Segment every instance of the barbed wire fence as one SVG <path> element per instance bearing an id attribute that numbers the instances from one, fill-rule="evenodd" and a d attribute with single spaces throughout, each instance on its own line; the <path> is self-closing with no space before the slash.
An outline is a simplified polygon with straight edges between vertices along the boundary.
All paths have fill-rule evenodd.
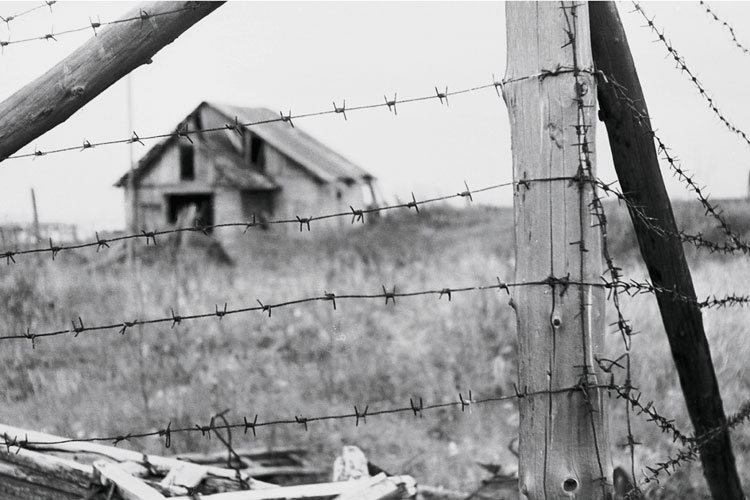
<path id="1" fill-rule="evenodd" d="M 718 15 L 711 9 L 707 3 L 702 0 L 700 0 L 699 3 L 704 9 L 708 15 L 709 15 L 718 23 L 728 30 L 733 42 L 742 52 L 746 54 L 750 54 L 750 50 L 747 49 L 738 39 L 732 26 L 726 21 L 718 17 Z"/>
<path id="2" fill-rule="evenodd" d="M 384 100 L 367 104 L 347 107 L 345 98 L 341 106 L 336 105 L 334 100 L 332 109 L 323 110 L 295 115 L 288 111 L 286 115 L 280 110 L 278 118 L 241 123 L 236 117 L 233 123 L 227 123 L 222 126 L 189 130 L 187 124 L 182 124 L 177 130 L 164 133 L 140 136 L 134 131 L 131 137 L 95 142 L 84 139 L 81 144 L 64 146 L 47 150 L 35 149 L 33 153 L 16 154 L 1 158 L 0 161 L 43 156 L 74 151 L 81 152 L 95 147 L 138 143 L 145 147 L 145 142 L 173 137 L 183 138 L 188 141 L 192 141 L 191 136 L 230 131 L 243 135 L 247 129 L 272 123 L 286 123 L 294 129 L 294 121 L 303 119 L 328 115 L 340 114 L 347 121 L 347 113 L 380 108 L 385 108 L 396 115 L 399 105 L 436 100 L 442 105 L 449 105 L 449 97 L 477 92 L 488 89 L 495 89 L 499 97 L 499 91 L 504 85 L 514 82 L 509 80 L 497 81 L 493 77 L 492 82 L 452 91 L 446 87 L 442 92 L 436 85 L 434 92 L 415 97 L 397 99 L 397 92 L 392 100 L 385 96 Z M 571 69 L 559 68 L 535 75 L 528 75 L 522 79 L 544 78 L 560 74 L 571 73 Z"/>
<path id="3" fill-rule="evenodd" d="M 173 10 L 155 13 L 149 13 L 148 11 L 141 9 L 138 16 L 102 22 L 98 15 L 95 22 L 90 16 L 88 25 L 57 31 L 52 29 L 48 32 L 43 34 L 24 38 L 16 40 L 9 39 L 5 40 L 0 40 L 0 51 L 4 51 L 5 47 L 13 45 L 39 41 L 58 41 L 58 37 L 92 30 L 95 37 L 98 33 L 97 30 L 108 25 L 112 25 L 137 22 L 144 23 L 155 17 L 168 16 L 194 8 L 192 7 L 184 7 Z M 33 9 L 26 11 L 27 13 L 44 6 L 44 4 Z M 50 6 L 56 2 L 52 1 L 45 3 Z M 19 17 L 20 16 L 16 15 L 10 18 L 12 19 Z M 9 22 L 5 19 L 0 18 L 4 21 Z"/>
<path id="4" fill-rule="evenodd" d="M 726 128 L 738 136 L 750 146 L 750 139 L 746 133 L 727 118 L 723 112 L 716 105 L 712 96 L 704 86 L 700 82 L 696 74 L 688 67 L 685 59 L 675 48 L 667 36 L 664 29 L 660 29 L 655 23 L 653 17 L 649 17 L 639 2 L 633 1 L 634 9 L 647 22 L 646 26 L 657 36 L 658 40 L 664 47 L 669 55 L 675 63 L 677 68 L 684 74 L 698 91 L 700 96 L 703 98 L 709 108 Z"/>
<path id="5" fill-rule="evenodd" d="M 50 9 L 50 12 L 52 12 L 52 6 L 57 3 L 57 0 L 47 0 L 25 10 L 11 14 L 0 15 L 0 20 L 10 29 L 11 22 L 28 15 L 34 12 L 46 7 Z"/>
<path id="6" fill-rule="evenodd" d="M 501 188 L 530 189 L 537 183 L 557 181 L 592 190 L 593 200 L 589 206 L 581 205 L 580 217 L 594 216 L 602 234 L 602 249 L 609 278 L 596 283 L 554 276 L 535 282 L 505 282 L 496 277 L 493 283 L 402 291 L 395 285 L 376 293 L 358 291 L 339 293 L 326 291 L 321 295 L 286 299 L 282 301 L 235 308 L 215 304 L 213 312 L 171 315 L 157 318 L 119 320 L 104 324 L 86 325 L 81 317 L 74 319 L 71 327 L 46 331 L 11 332 L 0 335 L 0 341 L 25 340 L 34 348 L 37 339 L 68 335 L 74 338 L 84 332 L 116 331 L 123 335 L 136 325 L 168 324 L 175 328 L 185 321 L 222 318 L 229 315 L 260 312 L 270 316 L 274 310 L 305 303 L 323 302 L 338 310 L 337 301 L 356 300 L 384 301 L 386 305 L 396 305 L 396 299 L 420 296 L 433 296 L 450 301 L 455 294 L 495 291 L 510 294 L 513 288 L 525 286 L 544 286 L 553 289 L 600 287 L 608 291 L 617 317 L 614 326 L 622 337 L 624 353 L 616 359 L 597 359 L 600 368 L 611 377 L 605 384 L 589 384 L 586 362 L 580 384 L 554 391 L 514 387 L 514 393 L 479 397 L 470 390 L 444 402 L 426 403 L 419 395 L 411 398 L 408 405 L 376 409 L 365 402 L 350 405 L 354 412 L 294 416 L 259 421 L 259 414 L 245 415 L 241 421 L 231 422 L 220 412 L 206 424 L 172 428 L 171 422 L 156 430 L 131 430 L 113 435 L 66 439 L 55 442 L 33 441 L 21 436 L 3 436 L 6 450 L 40 447 L 47 445 L 80 442 L 110 442 L 114 444 L 141 438 L 161 438 L 168 449 L 174 434 L 198 433 L 207 437 L 220 431 L 238 430 L 256 436 L 261 428 L 273 426 L 293 426 L 309 430 L 312 423 L 330 420 L 354 422 L 355 427 L 367 424 L 367 419 L 390 414 L 408 414 L 418 419 L 431 410 L 450 408 L 464 413 L 479 405 L 564 392 L 581 393 L 587 401 L 589 390 L 606 391 L 624 402 L 627 422 L 627 446 L 629 450 L 631 475 L 636 478 L 635 447 L 639 444 L 632 430 L 631 416 L 644 416 L 683 448 L 654 465 L 645 467 L 644 477 L 626 497 L 637 498 L 642 494 L 640 486 L 655 482 L 696 457 L 702 447 L 725 430 L 737 427 L 750 418 L 750 402 L 743 404 L 739 412 L 729 418 L 724 426 L 697 437 L 677 428 L 672 420 L 658 412 L 652 400 L 645 404 L 631 381 L 631 345 L 634 327 L 621 308 L 621 295 L 667 293 L 680 300 L 695 301 L 672 290 L 666 290 L 646 281 L 626 280 L 615 263 L 608 244 L 607 218 L 597 190 L 620 201 L 654 233 L 663 238 L 675 238 L 700 249 L 733 255 L 747 255 L 750 247 L 730 226 L 719 208 L 680 164 L 654 130 L 650 132 L 663 159 L 700 202 L 707 215 L 717 222 L 729 242 L 711 241 L 700 234 L 670 233 L 658 227 L 620 191 L 593 176 L 588 123 L 576 123 L 580 152 L 579 173 L 574 177 L 518 180 L 472 190 L 465 184 L 465 189 L 453 195 L 419 200 L 413 194 L 410 202 L 375 208 L 353 208 L 349 211 L 316 216 L 286 218 L 261 222 L 268 224 L 297 224 L 300 231 L 311 231 L 315 221 L 331 218 L 351 218 L 351 223 L 365 223 L 366 214 L 401 209 L 413 210 L 418 217 L 421 206 L 462 198 L 473 201 L 473 196 Z M 339 114 L 383 107 L 396 114 L 397 105 L 436 99 L 442 104 L 448 104 L 448 97 L 488 89 L 497 92 L 511 81 L 498 81 L 493 77 L 493 82 L 451 92 L 435 89 L 435 94 L 400 100 L 384 98 L 385 102 L 347 108 L 334 105 L 334 109 L 297 115 L 279 113 L 279 119 L 248 123 L 228 123 L 222 127 L 193 130 L 181 128 L 173 132 L 141 137 L 134 132 L 131 138 L 96 142 L 83 141 L 83 146 L 67 146 L 9 156 L 5 160 L 46 155 L 118 144 L 128 144 L 177 136 L 192 142 L 191 136 L 210 133 L 243 133 L 247 128 L 282 121 L 294 128 L 294 120 L 332 114 Z M 20 256 L 32 254 L 50 254 L 53 261 L 60 252 L 94 248 L 97 253 L 120 241 L 142 239 L 147 244 L 158 244 L 156 237 L 183 232 L 207 233 L 215 228 L 236 228 L 245 232 L 262 223 L 254 220 L 153 230 L 104 239 L 97 234 L 95 240 L 75 245 L 57 245 L 50 240 L 49 246 L 22 250 L 5 249 L 0 255 L 9 266 Z M 636 8 L 666 47 L 682 71 L 686 72 L 712 110 L 729 130 L 750 143 L 746 135 L 724 117 L 666 37 L 636 2 Z M 750 303 L 750 295 L 733 293 L 722 297 L 709 297 L 696 303 L 701 309 L 740 306 Z M 523 78 L 542 80 L 564 74 L 579 75 L 588 71 L 606 79 L 590 69 L 581 68 L 575 60 L 571 68 L 557 68 Z M 645 121 L 645 116 L 623 91 L 619 98 Z M 25 14 L 54 3 L 46 2 L 31 9 L 2 19 L 7 23 Z M 624 370 L 624 384 L 616 383 L 615 369 Z M 99 27 L 87 27 L 54 34 L 59 35 Z M 1 43 L 18 43 L 50 37 L 45 37 Z M 580 94 L 577 101 L 580 110 L 584 103 Z M 231 450 L 231 434 L 225 445 Z M 125 21 L 143 21 L 143 16 Z M 733 29 L 727 25 L 738 46 Z M 570 29 L 567 36 L 576 37 Z"/>

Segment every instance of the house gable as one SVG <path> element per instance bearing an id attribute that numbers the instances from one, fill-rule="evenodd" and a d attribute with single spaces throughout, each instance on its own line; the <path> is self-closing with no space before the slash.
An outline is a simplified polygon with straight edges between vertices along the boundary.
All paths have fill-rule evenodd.
<path id="1" fill-rule="evenodd" d="M 343 181 L 364 182 L 374 179 L 371 174 L 303 131 L 297 126 L 293 127 L 288 123 L 280 120 L 280 115 L 265 108 L 252 108 L 213 103 L 206 103 L 211 107 L 223 115 L 225 123 L 234 123 L 235 118 L 241 123 L 251 123 L 258 124 L 245 129 L 258 136 L 320 181 L 325 182 Z"/>
<path id="2" fill-rule="evenodd" d="M 356 204 L 362 197 L 358 186 L 370 185 L 373 176 L 304 132 L 279 119 L 279 115 L 265 108 L 245 108 L 204 102 L 195 108 L 176 128 L 174 134 L 163 139 L 145 154 L 135 169 L 136 185 L 142 203 L 174 208 L 173 197 L 179 196 L 212 194 L 215 198 L 217 216 L 229 219 L 247 216 L 245 208 L 240 212 L 239 206 L 272 212 L 271 208 L 282 208 L 284 212 L 311 212 L 327 207 L 334 211 L 339 210 L 338 204 L 344 197 Z M 214 131 L 190 136 L 190 140 L 178 134 L 186 128 L 190 130 L 209 129 Z M 128 172 L 115 185 L 128 188 L 129 183 Z M 235 120 L 241 124 L 256 124 L 234 129 Z M 261 199 L 262 193 L 267 193 L 269 197 Z"/>

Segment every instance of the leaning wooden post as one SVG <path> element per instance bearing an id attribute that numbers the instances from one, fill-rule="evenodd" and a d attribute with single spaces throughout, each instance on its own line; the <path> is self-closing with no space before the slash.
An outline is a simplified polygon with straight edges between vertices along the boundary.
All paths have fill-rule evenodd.
<path id="1" fill-rule="evenodd" d="M 625 34 L 614 2 L 590 2 L 593 55 L 598 68 L 604 74 L 598 90 L 603 120 L 606 126 L 615 167 L 623 192 L 633 207 L 637 207 L 651 221 L 648 225 L 631 210 L 631 217 L 641 252 L 653 284 L 665 291 L 655 293 L 688 410 L 697 435 L 726 424 L 726 418 L 708 343 L 689 268 L 679 239 L 661 236 L 647 226 L 655 226 L 667 234 L 677 234 L 677 228 L 669 198 L 661 174 L 646 103 Z M 744 499 L 728 431 L 724 431 L 701 448 L 701 460 L 705 476 L 714 499 Z M 674 291 L 690 300 L 681 300 L 666 291 Z"/>
<path id="2" fill-rule="evenodd" d="M 611 468 L 603 389 L 596 384 L 601 378 L 595 358 L 603 343 L 605 296 L 601 283 L 602 267 L 600 231 L 590 208 L 593 194 L 593 155 L 596 91 L 592 68 L 587 3 L 509 2 L 506 8 L 508 59 L 503 93 L 510 116 L 515 183 L 516 273 L 515 303 L 519 341 L 520 445 L 519 491 L 528 499 L 605 499 L 611 492 Z"/>
<path id="3" fill-rule="evenodd" d="M 131 71 L 141 65 L 149 63 L 154 55 L 190 27 L 224 3 L 220 2 L 177 1 L 161 2 L 145 2 L 126 14 L 122 19 L 140 18 L 139 20 L 109 25 L 102 29 L 75 51 L 41 76 L 12 95 L 0 104 L 0 161 L 68 118 L 80 108 Z M 103 115 L 102 120 L 110 119 Z"/>

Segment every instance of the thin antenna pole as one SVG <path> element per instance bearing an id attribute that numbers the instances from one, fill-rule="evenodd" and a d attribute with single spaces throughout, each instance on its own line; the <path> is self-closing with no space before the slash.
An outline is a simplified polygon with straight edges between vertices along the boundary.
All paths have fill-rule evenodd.
<path id="1" fill-rule="evenodd" d="M 130 205 L 127 209 L 130 211 L 129 224 L 129 229 L 130 234 L 136 234 L 138 231 L 138 200 L 135 176 L 135 167 L 133 142 L 128 145 L 130 167 L 128 179 L 128 191 L 130 194 Z M 126 78 L 127 100 L 128 128 L 128 134 L 131 134 L 134 129 L 133 124 L 133 109 L 132 86 L 132 74 L 128 74 Z M 127 249 L 128 253 L 128 260 L 131 272 L 135 270 L 135 240 L 129 240 Z"/>
<path id="2" fill-rule="evenodd" d="M 33 221 L 34 235 L 36 240 L 36 244 L 39 244 L 41 241 L 41 237 L 39 221 L 37 206 L 35 192 L 34 188 L 31 188 L 31 197 L 33 212 Z"/>

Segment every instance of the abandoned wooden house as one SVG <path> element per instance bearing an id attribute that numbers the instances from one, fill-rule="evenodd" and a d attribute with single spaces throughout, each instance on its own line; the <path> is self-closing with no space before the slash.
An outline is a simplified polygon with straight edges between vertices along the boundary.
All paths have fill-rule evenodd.
<path id="1" fill-rule="evenodd" d="M 137 228 L 150 230 L 176 224 L 181 214 L 188 209 L 194 210 L 195 217 L 186 224 L 209 225 L 230 222 L 256 221 L 315 217 L 324 214 L 348 211 L 350 204 L 356 208 L 367 208 L 376 202 L 372 175 L 290 123 L 279 120 L 279 114 L 264 108 L 251 108 L 203 102 L 179 124 L 177 131 L 217 128 L 224 130 L 190 135 L 190 140 L 176 133 L 157 144 L 144 155 L 133 170 L 135 193 L 131 188 L 128 172 L 114 185 L 125 188 L 126 218 L 129 228 L 134 217 Z M 315 221 L 315 227 L 335 227 L 351 222 L 344 217 Z M 236 231 L 222 231 L 218 239 L 230 238 Z M 236 123 L 243 124 L 267 122 L 256 126 L 232 128 Z M 297 225 L 281 225 L 274 227 L 300 231 Z"/>

